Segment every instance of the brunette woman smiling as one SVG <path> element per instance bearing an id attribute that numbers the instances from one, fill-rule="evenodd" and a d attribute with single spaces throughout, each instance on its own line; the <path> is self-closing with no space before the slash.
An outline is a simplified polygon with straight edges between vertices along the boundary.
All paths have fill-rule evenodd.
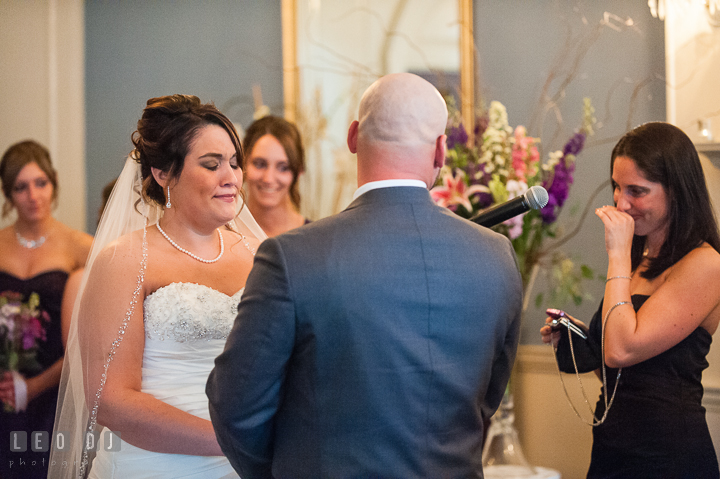
<path id="1" fill-rule="evenodd" d="M 605 378 L 604 391 L 597 403 L 594 420 L 592 457 L 587 477 L 604 479 L 637 477 L 665 479 L 720 478 L 718 463 L 702 405 L 703 392 L 702 371 L 708 367 L 707 355 L 720 318 L 720 236 L 697 151 L 689 138 L 678 128 L 667 123 L 651 122 L 637 127 L 622 137 L 612 152 L 610 167 L 614 203 L 597 209 L 596 214 L 604 225 L 608 267 L 604 298 L 590 324 L 587 341 L 568 340 L 568 336 L 545 326 L 541 329 L 543 341 L 557 345 L 559 367 L 566 372 L 601 370 Z"/>
<path id="2" fill-rule="evenodd" d="M 256 121 L 248 128 L 243 143 L 243 150 L 247 155 L 244 162 L 245 182 L 247 193 L 247 205 L 258 223 L 268 236 L 275 236 L 310 222 L 299 213 L 300 203 L 300 195 L 298 189 L 298 178 L 305 168 L 304 151 L 300 134 L 296 126 L 280 117 L 266 116 Z"/>

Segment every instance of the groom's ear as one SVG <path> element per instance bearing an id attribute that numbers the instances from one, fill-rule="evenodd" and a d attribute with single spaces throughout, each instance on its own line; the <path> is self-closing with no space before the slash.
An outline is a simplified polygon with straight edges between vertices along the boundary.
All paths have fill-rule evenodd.
<path id="1" fill-rule="evenodd" d="M 359 122 L 356 120 L 351 123 L 348 132 L 347 144 L 351 153 L 353 154 L 357 153 L 357 146 L 358 132 Z"/>
<path id="2" fill-rule="evenodd" d="M 443 134 L 436 139 L 435 151 L 434 158 L 434 168 L 441 169 L 445 164 L 447 153 L 447 143 L 446 145 L 447 136 Z"/>
<path id="3" fill-rule="evenodd" d="M 164 189 L 167 185 L 169 174 L 155 167 L 151 167 L 151 172 L 154 178 L 159 185 Z"/>

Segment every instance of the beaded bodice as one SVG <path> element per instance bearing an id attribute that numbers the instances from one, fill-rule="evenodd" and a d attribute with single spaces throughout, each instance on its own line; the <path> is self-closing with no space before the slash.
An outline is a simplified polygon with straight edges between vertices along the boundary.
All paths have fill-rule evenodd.
<path id="1" fill-rule="evenodd" d="M 206 286 L 192 283 L 172 283 L 157 290 L 147 297 L 144 302 L 145 340 L 170 340 L 182 343 L 191 341 L 217 339 L 223 341 L 227 338 L 237 312 L 237 308 L 243 289 L 230 296 Z"/>
<path id="2" fill-rule="evenodd" d="M 215 359 L 223 350 L 226 339 L 232 327 L 243 290 L 229 296 L 206 286 L 192 283 L 173 283 L 156 290 L 144 300 L 145 340 L 142 373 L 142 391 L 152 395 L 160 400 L 204 419 L 209 419 L 208 402 L 205 392 L 205 385 Z"/>
<path id="3" fill-rule="evenodd" d="M 210 420 L 205 386 L 216 357 L 222 352 L 237 313 L 237 309 L 243 290 L 229 296 L 206 286 L 192 283 L 172 283 L 157 290 L 144 299 L 145 342 L 143 353 L 142 378 L 142 392 L 149 394 L 161 401 L 203 419 Z M 237 477 L 226 458 L 219 456 L 199 456 L 153 452 L 135 446 L 124 441 L 119 452 L 107 452 L 106 447 L 100 447 L 91 469 L 91 478 L 132 477 L 181 477 L 204 478 Z"/>

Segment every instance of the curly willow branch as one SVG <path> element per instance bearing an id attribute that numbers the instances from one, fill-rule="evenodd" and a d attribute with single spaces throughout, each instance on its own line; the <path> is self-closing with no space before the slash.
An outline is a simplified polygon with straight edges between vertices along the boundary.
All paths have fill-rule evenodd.
<path id="1" fill-rule="evenodd" d="M 540 252 L 539 256 L 543 256 L 556 249 L 564 244 L 577 235 L 581 228 L 594 200 L 601 191 L 611 184 L 609 178 L 599 185 L 594 191 L 587 202 L 578 223 L 572 231 L 553 243 L 544 250 Z"/>

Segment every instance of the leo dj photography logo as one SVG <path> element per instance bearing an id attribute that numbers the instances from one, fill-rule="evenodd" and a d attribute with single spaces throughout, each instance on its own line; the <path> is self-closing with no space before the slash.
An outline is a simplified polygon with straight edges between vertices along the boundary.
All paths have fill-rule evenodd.
<path id="1" fill-rule="evenodd" d="M 10 453 L 25 453 L 29 451 L 36 453 L 47 453 L 52 446 L 53 451 L 62 453 L 70 451 L 69 434 L 64 432 L 55 432 L 51 440 L 51 434 L 47 431 L 11 431 L 10 436 Z M 121 433 L 110 431 L 101 432 L 85 432 L 83 448 L 89 452 L 97 451 L 101 449 L 110 452 L 116 452 L 121 450 Z M 15 460 L 11 458 L 9 465 L 11 469 L 19 467 L 45 466 L 45 456 L 39 457 L 37 461 L 24 455 Z"/>
<path id="2" fill-rule="evenodd" d="M 70 441 L 71 435 L 65 432 L 56 432 L 52 435 L 47 431 L 33 431 L 29 433 L 25 431 L 11 431 L 10 436 L 10 452 L 19 454 L 16 456 L 10 455 L 9 468 L 14 471 L 27 468 L 38 467 L 46 468 L 48 465 L 45 453 L 50 451 L 51 446 L 53 451 L 59 453 L 59 465 L 64 468 L 71 464 L 76 464 L 75 459 L 70 460 L 61 454 L 71 452 Z M 121 446 L 120 433 L 109 431 L 101 432 L 86 432 L 83 438 L 83 448 L 89 452 L 93 452 L 101 450 L 112 452 L 118 452 Z M 37 457 L 33 457 L 32 453 L 39 453 Z M 54 459 L 52 465 L 57 465 Z"/>

